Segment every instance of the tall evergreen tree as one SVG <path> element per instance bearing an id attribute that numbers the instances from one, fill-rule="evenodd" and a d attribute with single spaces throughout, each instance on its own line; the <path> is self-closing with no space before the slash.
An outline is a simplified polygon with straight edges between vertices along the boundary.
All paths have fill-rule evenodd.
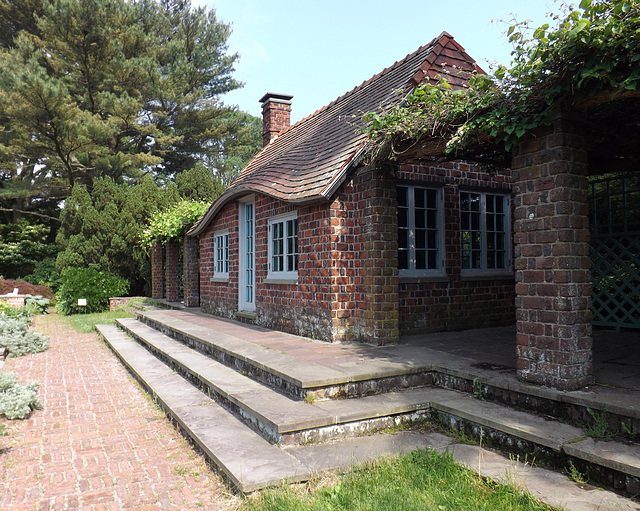
<path id="1" fill-rule="evenodd" d="M 56 202 L 69 195 L 74 184 L 85 184 L 90 192 L 96 178 L 135 179 L 146 173 L 172 178 L 180 171 L 193 167 L 196 161 L 219 162 L 219 146 L 232 146 L 239 132 L 255 125 L 251 117 L 238 124 L 238 112 L 221 104 L 221 95 L 240 86 L 231 76 L 237 55 L 228 54 L 226 42 L 230 32 L 229 26 L 218 21 L 214 11 L 191 7 L 189 0 L 3 0 L 0 4 L 0 27 L 3 32 L 0 42 L 0 208 L 23 211 L 34 207 L 34 199 Z"/>

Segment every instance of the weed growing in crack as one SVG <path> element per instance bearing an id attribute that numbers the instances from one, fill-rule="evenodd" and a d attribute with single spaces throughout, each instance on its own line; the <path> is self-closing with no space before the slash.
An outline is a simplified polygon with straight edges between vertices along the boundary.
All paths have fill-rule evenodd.
<path id="1" fill-rule="evenodd" d="M 589 436 L 595 439 L 608 440 L 613 436 L 613 432 L 610 430 L 605 406 L 603 404 L 599 412 L 595 411 L 587 407 L 587 411 L 592 418 L 594 422 L 585 428 L 585 433 Z"/>

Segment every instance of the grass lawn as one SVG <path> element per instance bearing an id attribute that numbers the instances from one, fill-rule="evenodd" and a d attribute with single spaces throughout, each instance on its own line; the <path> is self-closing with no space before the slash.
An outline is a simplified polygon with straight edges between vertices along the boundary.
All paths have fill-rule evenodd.
<path id="1" fill-rule="evenodd" d="M 71 325 L 76 330 L 80 333 L 89 333 L 94 331 L 96 324 L 114 324 L 117 318 L 128 318 L 133 317 L 133 313 L 123 309 L 119 310 L 106 312 L 86 314 L 77 314 L 64 317 Z"/>
<path id="2" fill-rule="evenodd" d="M 351 470 L 330 484 L 300 485 L 264 491 L 248 499 L 243 507 L 248 511 L 351 511 L 357 510 L 378 511 L 401 511 L 498 510 L 502 511 L 519 510 L 553 510 L 528 494 L 511 487 L 486 480 L 471 471 L 456 464 L 449 453 L 442 454 L 429 450 L 421 450 L 404 457 L 380 460 Z"/>

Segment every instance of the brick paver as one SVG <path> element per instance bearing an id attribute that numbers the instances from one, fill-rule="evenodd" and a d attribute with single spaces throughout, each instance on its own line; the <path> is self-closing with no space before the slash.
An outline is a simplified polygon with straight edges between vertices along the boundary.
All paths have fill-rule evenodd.
<path id="1" fill-rule="evenodd" d="M 3 511 L 18 510 L 77 509 L 88 510 L 142 509 L 223 510 L 236 508 L 239 500 L 229 494 L 218 475 L 210 469 L 135 382 L 95 334 L 78 334 L 58 316 L 37 317 L 36 329 L 51 336 L 51 348 L 43 353 L 7 360 L 2 371 L 15 373 L 22 382 L 36 381 L 41 384 L 39 398 L 45 407 L 24 421 L 8 421 L 2 416 L 0 424 L 7 424 L 9 436 L 0 437 L 0 507 Z"/>

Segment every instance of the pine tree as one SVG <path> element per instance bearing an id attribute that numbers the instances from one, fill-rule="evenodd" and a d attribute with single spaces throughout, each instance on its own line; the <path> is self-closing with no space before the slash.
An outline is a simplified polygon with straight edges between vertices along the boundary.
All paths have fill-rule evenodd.
<path id="1" fill-rule="evenodd" d="M 171 178 L 201 160 L 215 162 L 221 145 L 232 146 L 238 132 L 256 124 L 250 118 L 237 124 L 238 112 L 221 104 L 221 95 L 240 86 L 231 76 L 237 55 L 227 53 L 226 41 L 230 33 L 229 26 L 218 21 L 214 10 L 192 8 L 188 0 L 163 1 L 88 0 L 11 0 L 0 3 L 3 34 L 0 40 L 0 207 L 20 211 L 38 206 L 38 201 L 57 201 L 69 195 L 73 185 L 82 184 L 91 189 L 96 178 L 108 177 L 116 181 L 136 179 L 147 173 L 164 178 Z M 10 222 L 21 215 L 13 214 Z"/>

